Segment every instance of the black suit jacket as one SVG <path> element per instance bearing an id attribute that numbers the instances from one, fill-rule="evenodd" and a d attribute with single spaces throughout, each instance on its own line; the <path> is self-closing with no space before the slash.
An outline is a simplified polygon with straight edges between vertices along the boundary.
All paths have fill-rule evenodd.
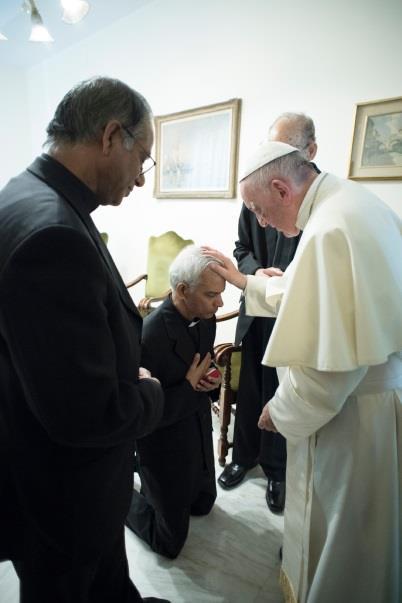
<path id="1" fill-rule="evenodd" d="M 209 394 L 195 391 L 185 377 L 196 352 L 203 358 L 207 352 L 213 353 L 213 346 L 216 329 L 215 317 L 207 320 L 200 320 L 197 327 L 199 331 L 199 345 L 196 346 L 190 334 L 188 323 L 174 307 L 171 299 L 166 299 L 161 306 L 145 318 L 143 332 L 142 365 L 150 370 L 160 381 L 165 395 L 165 404 L 163 417 L 158 429 L 149 435 L 136 441 L 141 465 L 145 466 L 152 472 L 154 491 L 158 488 L 158 494 L 156 504 L 162 502 L 167 506 L 177 503 L 183 505 L 192 495 L 190 482 L 200 465 L 200 459 L 205 467 L 213 474 L 214 470 L 211 430 L 211 404 Z"/>
<path id="2" fill-rule="evenodd" d="M 34 554 L 31 549 L 39 537 L 60 561 L 85 563 L 107 550 L 122 529 L 131 498 L 134 440 L 155 428 L 163 413 L 163 392 L 153 380 L 138 380 L 142 321 L 90 216 L 98 201 L 93 193 L 59 163 L 45 154 L 0 192 L 0 474 L 3 486 L 0 496 L 0 531 L 0 554 L 10 557 Z M 15 537 L 17 528 L 25 534 L 19 540 Z"/>

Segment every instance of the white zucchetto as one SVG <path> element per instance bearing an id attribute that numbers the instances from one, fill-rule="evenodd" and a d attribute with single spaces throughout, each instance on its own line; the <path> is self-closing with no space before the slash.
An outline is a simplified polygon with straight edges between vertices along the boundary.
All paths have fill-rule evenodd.
<path id="1" fill-rule="evenodd" d="M 256 149 L 247 160 L 241 173 L 240 182 L 252 173 L 256 171 L 263 166 L 283 156 L 299 150 L 289 144 L 277 141 L 269 141 L 265 140 Z"/>

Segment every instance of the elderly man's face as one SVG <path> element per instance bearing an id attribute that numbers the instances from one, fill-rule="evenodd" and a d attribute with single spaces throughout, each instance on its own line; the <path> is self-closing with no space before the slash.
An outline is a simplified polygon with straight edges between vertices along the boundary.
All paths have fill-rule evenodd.
<path id="1" fill-rule="evenodd" d="M 240 185 L 241 194 L 246 207 L 255 214 L 260 226 L 264 228 L 270 226 L 281 232 L 287 237 L 293 237 L 298 235 L 300 231 L 296 226 L 297 211 L 292 203 L 290 203 L 290 191 L 286 191 L 284 186 L 283 188 L 274 186 L 270 183 L 265 187 L 260 187 L 252 186 L 247 180 Z"/>
<path id="2" fill-rule="evenodd" d="M 221 295 L 225 288 L 225 280 L 219 275 L 207 266 L 201 275 L 200 281 L 195 288 L 186 287 L 183 302 L 186 316 L 190 321 L 196 317 L 202 319 L 207 319 L 212 317 L 223 304 Z"/>
<path id="3" fill-rule="evenodd" d="M 109 157 L 109 161 L 104 170 L 102 186 L 102 204 L 118 206 L 122 202 L 123 198 L 128 196 L 132 192 L 135 187 L 142 187 L 145 182 L 145 178 L 142 174 L 143 163 L 150 155 L 153 142 L 153 131 L 150 124 L 143 136 L 134 136 L 128 147 L 127 144 L 127 133 L 122 129 L 117 130 L 114 137 L 114 144 L 112 152 Z"/>

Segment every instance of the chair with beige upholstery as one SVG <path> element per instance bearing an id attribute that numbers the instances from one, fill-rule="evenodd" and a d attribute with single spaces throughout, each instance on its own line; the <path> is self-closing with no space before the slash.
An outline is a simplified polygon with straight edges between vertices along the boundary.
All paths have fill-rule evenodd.
<path id="1" fill-rule="evenodd" d="M 145 293 L 138 305 L 138 309 L 143 317 L 152 311 L 154 303 L 162 301 L 170 293 L 169 274 L 169 268 L 171 263 L 182 249 L 188 245 L 193 244 L 193 240 L 186 240 L 181 238 L 178 234 L 173 231 L 169 231 L 159 236 L 150 236 L 148 244 L 147 267 L 147 272 L 139 276 L 125 285 L 129 289 L 145 279 Z"/>

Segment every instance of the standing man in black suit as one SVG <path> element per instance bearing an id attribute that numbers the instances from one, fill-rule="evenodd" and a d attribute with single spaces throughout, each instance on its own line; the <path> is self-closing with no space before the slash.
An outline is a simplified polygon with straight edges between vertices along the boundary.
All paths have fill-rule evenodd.
<path id="1" fill-rule="evenodd" d="M 118 205 L 135 187 L 144 185 L 153 139 L 151 111 L 146 99 L 122 82 L 107 78 L 96 78 L 78 84 L 62 99 L 47 129 L 48 153 L 38 157 L 28 169 L 8 183 L 0 194 L 0 520 L 0 558 L 12 559 L 20 579 L 21 599 L 24 603 L 129 603 L 162 599 L 143 599 L 129 577 L 124 540 L 124 523 L 132 493 L 134 440 L 151 432 L 158 424 L 163 414 L 163 393 L 157 380 L 140 367 L 141 318 L 89 214 L 100 205 Z"/>
<path id="2" fill-rule="evenodd" d="M 188 534 L 190 516 L 208 514 L 216 498 L 216 484 L 214 466 L 210 394 L 217 393 L 221 378 L 218 371 L 211 364 L 216 327 L 215 313 L 223 304 L 221 295 L 226 282 L 209 267 L 214 260 L 203 255 L 200 248 L 192 245 L 185 248 L 172 263 L 170 270 L 171 295 L 163 304 L 144 320 L 142 364 L 160 380 L 165 396 L 165 409 L 159 428 L 151 434 L 137 441 L 141 494 L 135 490 L 126 524 L 157 553 L 174 559 L 180 553 Z"/>
<path id="3" fill-rule="evenodd" d="M 268 479 L 266 498 L 268 506 L 273 513 L 283 512 L 285 501 L 286 442 L 281 434 L 259 430 L 257 425 L 260 414 L 267 400 L 272 398 L 278 386 L 276 369 L 262 365 L 261 361 L 275 322 L 275 318 L 258 318 L 250 317 L 245 314 L 245 304 L 242 298 L 235 339 L 236 345 L 242 344 L 242 361 L 235 417 L 232 462 L 227 465 L 218 479 L 218 483 L 225 489 L 232 488 L 241 482 L 249 469 L 259 463 Z M 274 267 L 284 271 L 293 259 L 300 237 L 287 238 L 272 227 L 262 228 L 253 213 L 243 204 L 239 220 L 238 234 L 239 238 L 235 245 L 234 255 L 238 263 L 239 270 L 244 274 L 267 275 L 267 269 Z M 311 161 L 315 157 L 317 150 L 314 124 L 311 118 L 303 114 L 293 113 L 284 113 L 275 120 L 269 130 L 269 139 L 287 143 L 301 150 L 305 157 Z"/>

